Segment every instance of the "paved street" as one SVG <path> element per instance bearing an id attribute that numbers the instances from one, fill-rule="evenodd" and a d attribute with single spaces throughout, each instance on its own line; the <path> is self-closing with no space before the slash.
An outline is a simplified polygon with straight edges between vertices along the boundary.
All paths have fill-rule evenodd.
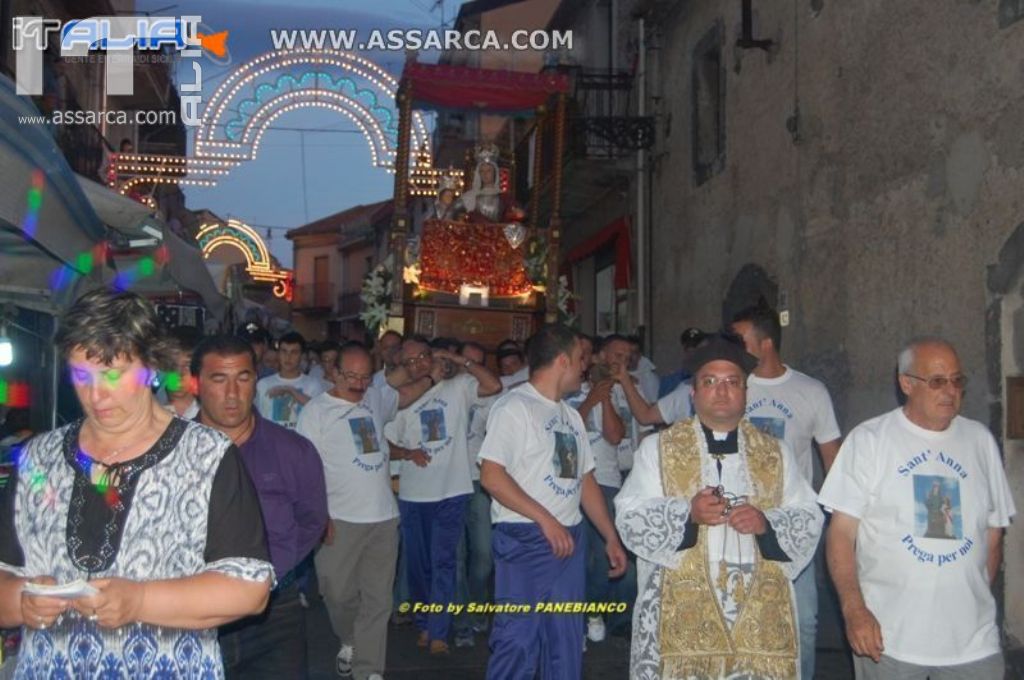
<path id="1" fill-rule="evenodd" d="M 475 680 L 484 677 L 487 657 L 487 634 L 477 635 L 475 648 L 452 649 L 450 657 L 433 657 L 416 646 L 416 635 L 413 625 L 390 626 L 389 632 L 387 680 Z M 308 610 L 307 623 L 311 680 L 329 680 L 336 677 L 334 670 L 334 660 L 338 647 L 337 639 L 331 631 L 328 618 L 322 602 L 318 602 Z M 629 642 L 623 638 L 612 636 L 600 644 L 589 643 L 584 658 L 584 679 L 589 680 L 625 680 L 628 676 Z M 848 680 L 853 678 L 847 651 L 835 649 L 818 649 L 816 677 L 825 680 Z"/>

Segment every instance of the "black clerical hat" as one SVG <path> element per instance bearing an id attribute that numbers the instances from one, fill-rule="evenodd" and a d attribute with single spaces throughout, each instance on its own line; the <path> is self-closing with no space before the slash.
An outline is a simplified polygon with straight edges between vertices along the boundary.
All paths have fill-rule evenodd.
<path id="1" fill-rule="evenodd" d="M 758 363 L 758 359 L 745 351 L 745 347 L 742 338 L 736 334 L 725 332 L 707 334 L 700 344 L 692 353 L 686 363 L 685 369 L 695 376 L 702 366 L 712 361 L 719 360 L 728 361 L 735 364 L 741 368 L 745 374 L 750 374 Z"/>

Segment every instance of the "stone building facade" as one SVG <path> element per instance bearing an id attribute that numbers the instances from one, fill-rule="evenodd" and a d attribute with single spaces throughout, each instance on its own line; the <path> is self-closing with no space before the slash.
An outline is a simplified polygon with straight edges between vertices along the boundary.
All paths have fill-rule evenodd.
<path id="1" fill-rule="evenodd" d="M 788 3 L 758 3 L 745 23 L 742 2 L 697 1 L 635 4 L 651 26 L 648 83 L 658 130 L 650 158 L 651 260 L 649 287 L 654 315 L 649 329 L 654 359 L 663 367 L 675 364 L 680 330 L 688 326 L 717 327 L 738 308 L 762 298 L 790 314 L 782 349 L 788 363 L 822 379 L 831 390 L 844 431 L 896 405 L 895 364 L 900 345 L 912 335 L 939 334 L 954 342 L 970 380 L 963 413 L 990 425 L 1003 447 L 1016 505 L 1024 510 L 1024 440 L 1007 437 L 1007 415 L 1017 417 L 1024 404 L 1007 402 L 1006 377 L 1024 374 L 1024 142 L 1019 128 L 1024 117 L 1024 2 L 966 0 L 945 2 L 798 0 Z M 1024 632 L 1024 521 L 1007 533 L 1003 600 L 1008 647 L 1019 650 Z"/>

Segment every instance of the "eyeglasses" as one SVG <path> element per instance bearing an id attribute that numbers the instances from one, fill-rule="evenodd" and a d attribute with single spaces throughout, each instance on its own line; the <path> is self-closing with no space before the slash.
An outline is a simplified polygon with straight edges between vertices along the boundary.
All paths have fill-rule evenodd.
<path id="1" fill-rule="evenodd" d="M 943 389 L 950 383 L 956 390 L 962 390 L 966 387 L 968 380 L 967 376 L 962 375 L 946 376 L 931 376 L 926 378 L 911 374 L 905 373 L 906 376 L 920 381 L 926 383 L 929 388 L 933 390 L 939 390 Z"/>
<path id="2" fill-rule="evenodd" d="M 722 377 L 716 376 L 705 376 L 699 379 L 699 384 L 706 389 L 714 389 L 720 384 L 724 385 L 729 389 L 737 389 L 743 385 L 743 380 L 738 376 L 726 376 Z"/>
<path id="3" fill-rule="evenodd" d="M 345 371 L 340 374 L 347 380 L 355 382 L 367 382 L 372 381 L 373 377 L 372 375 L 363 375 Z"/>
<path id="4" fill-rule="evenodd" d="M 425 350 L 425 351 L 416 356 L 405 359 L 400 362 L 402 366 L 410 367 L 418 363 L 423 362 L 429 360 L 431 355 L 429 350 Z"/>

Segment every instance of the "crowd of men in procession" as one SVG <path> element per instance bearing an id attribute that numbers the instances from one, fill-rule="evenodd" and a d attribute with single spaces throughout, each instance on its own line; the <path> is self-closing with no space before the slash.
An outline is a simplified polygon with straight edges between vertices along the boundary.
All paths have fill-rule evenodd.
<path id="1" fill-rule="evenodd" d="M 161 399 L 178 415 L 221 430 L 236 442 L 258 493 L 277 584 L 266 612 L 221 629 L 221 643 L 228 677 L 303 677 L 306 665 L 304 612 L 315 578 L 341 645 L 335 661 L 338 675 L 363 680 L 384 677 L 388 620 L 414 622 L 423 652 L 439 656 L 489 637 L 488 678 L 579 678 L 586 644 L 616 633 L 630 636 L 632 678 L 814 678 L 818 582 L 814 559 L 828 512 L 827 562 L 838 593 L 858 677 L 1002 678 L 1003 665 L 991 586 L 1001 560 L 1001 538 L 1014 510 L 995 440 L 983 425 L 959 416 L 966 380 L 953 346 L 937 337 L 910 341 L 898 356 L 898 381 L 906 403 L 856 427 L 843 439 L 825 384 L 782 363 L 779 315 L 762 304 L 742 311 L 725 332 L 684 331 L 679 371 L 659 377 L 636 339 L 619 335 L 592 338 L 558 325 L 544 326 L 525 343 L 503 341 L 490 363 L 487 350 L 476 342 L 383 333 L 371 349 L 358 342 L 322 343 L 313 350 L 293 331 L 274 342 L 264 330 L 251 327 L 240 335 L 199 338 L 178 332 L 180 381 L 164 384 Z M 578 607 L 574 613 L 548 613 L 535 606 L 539 603 L 627 603 L 623 608 Z M 811 485 L 815 448 L 827 475 L 819 496 Z M 454 617 L 450 605 L 473 606 Z"/>

